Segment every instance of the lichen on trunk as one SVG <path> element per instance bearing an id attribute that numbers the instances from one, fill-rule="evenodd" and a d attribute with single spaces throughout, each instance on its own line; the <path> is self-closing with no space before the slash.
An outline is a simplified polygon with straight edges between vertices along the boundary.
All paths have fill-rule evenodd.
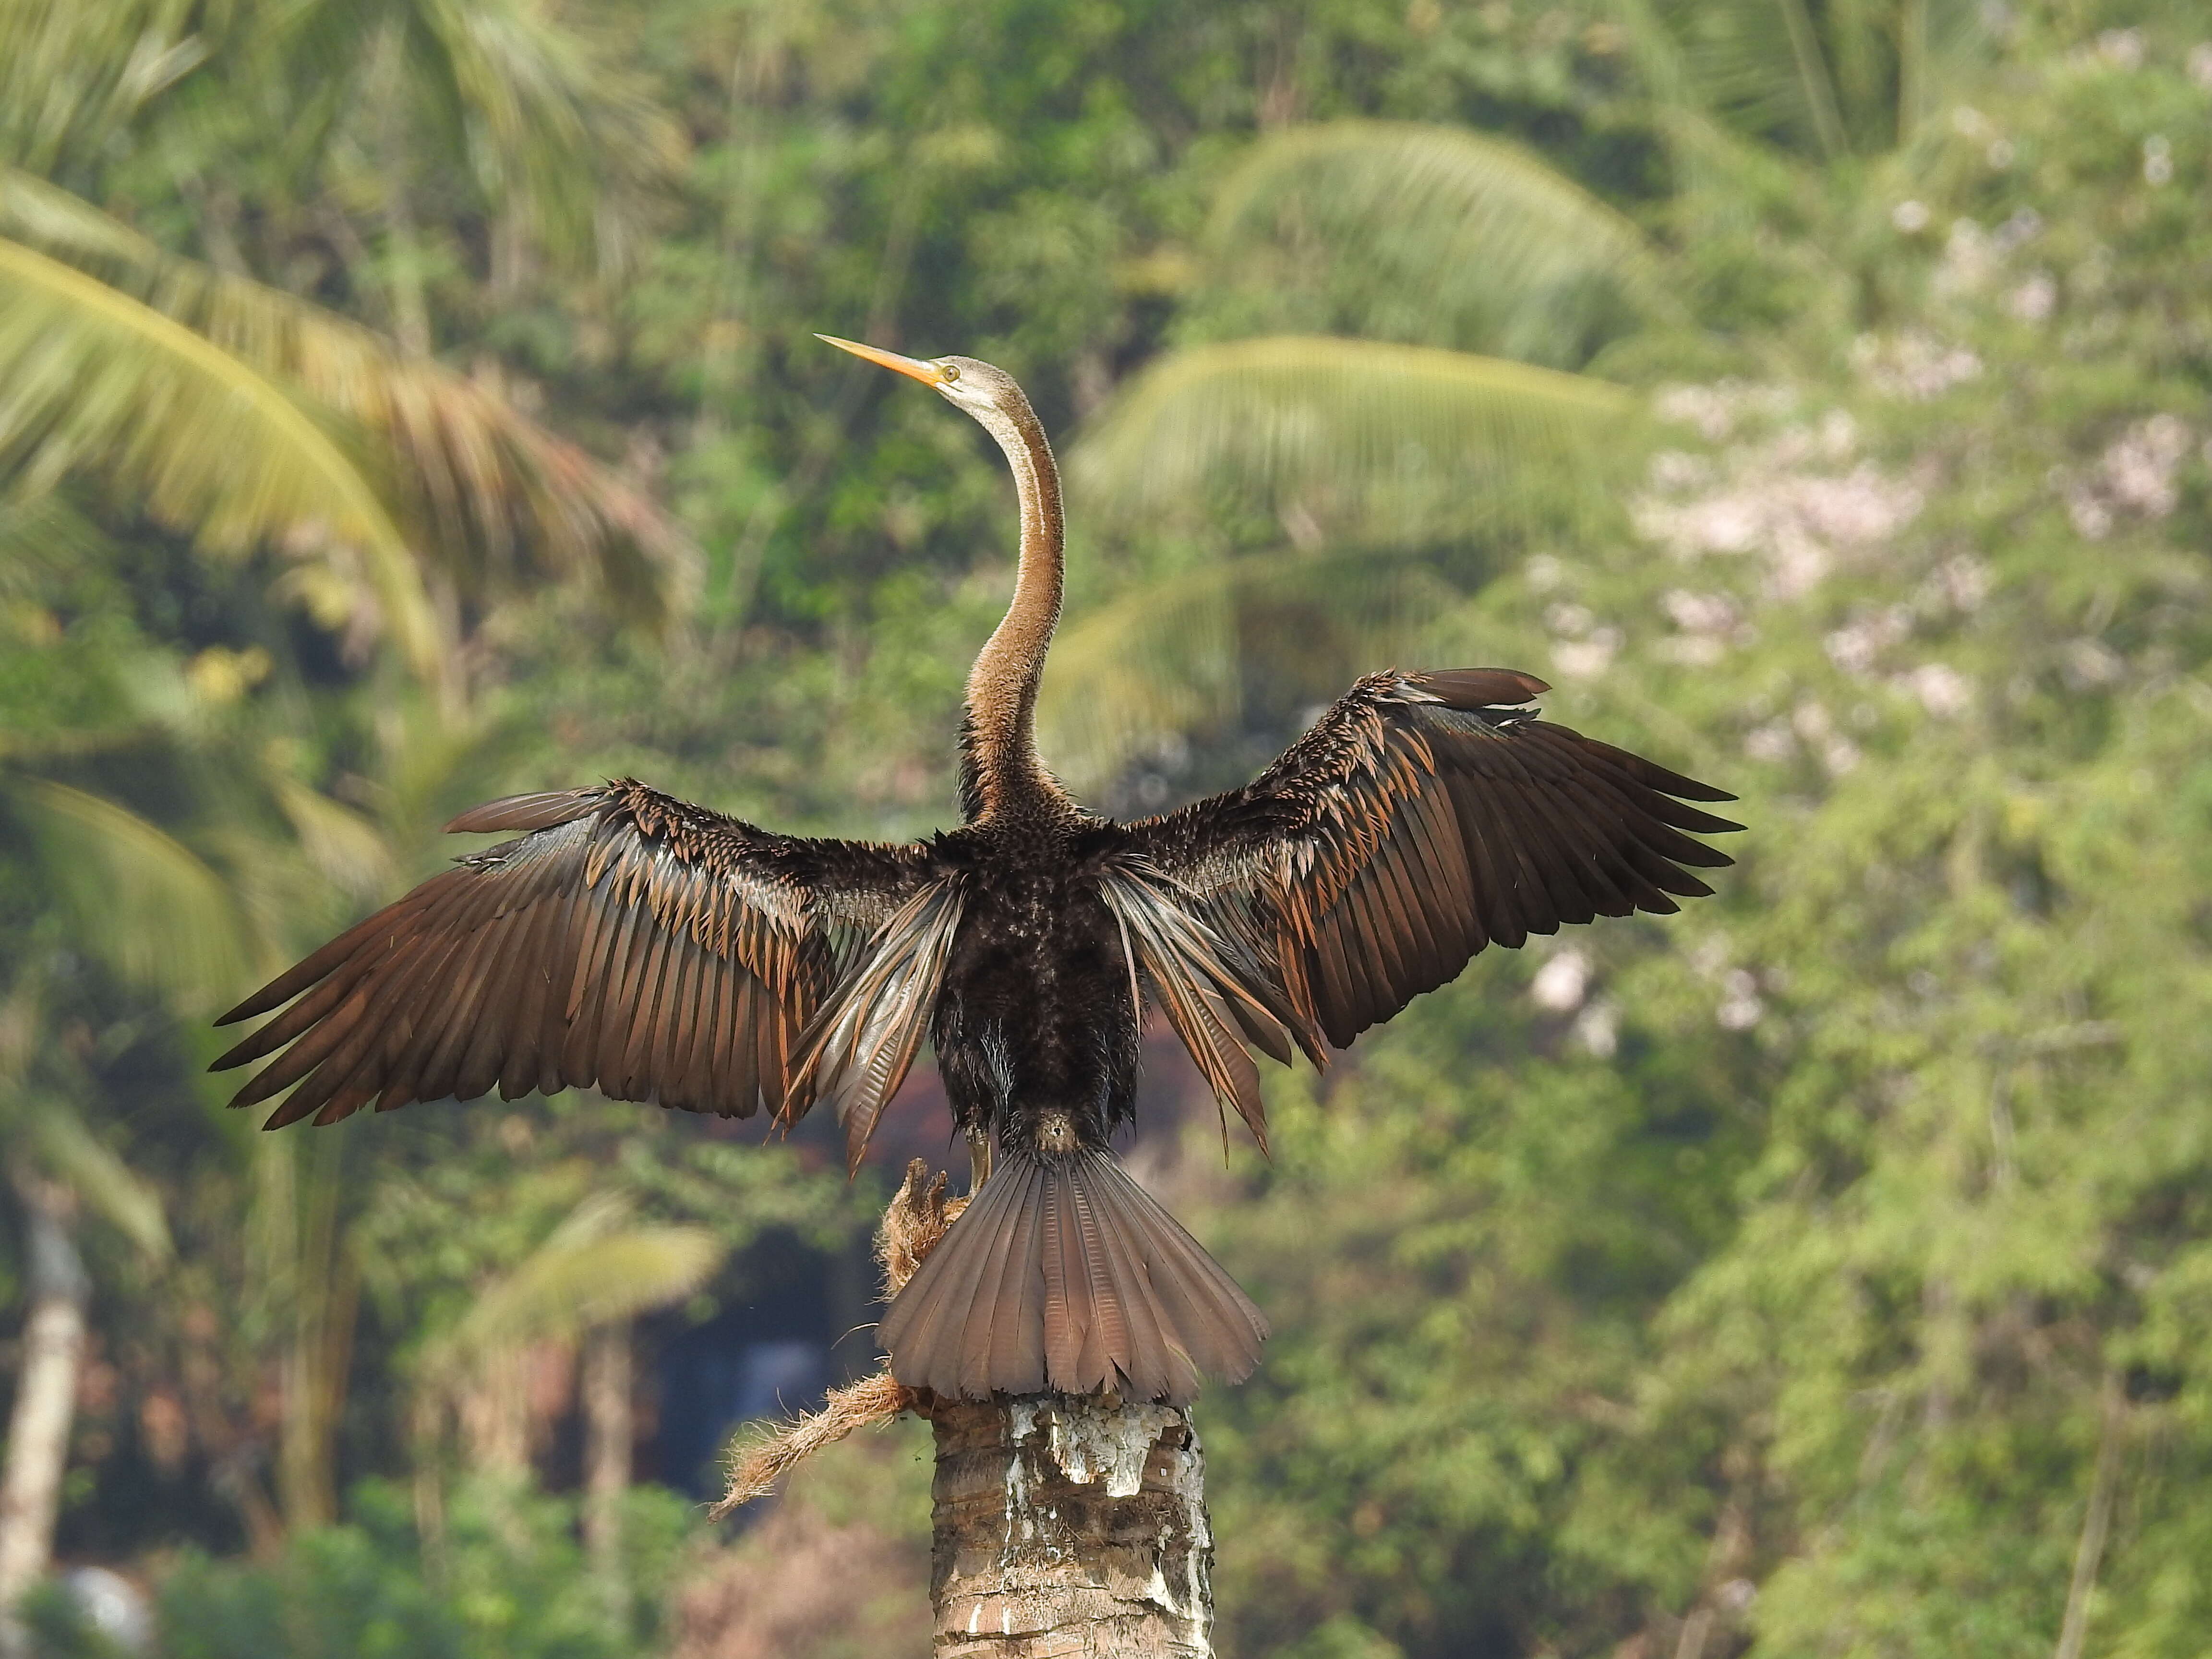
<path id="1" fill-rule="evenodd" d="M 936 1436 L 932 1598 L 936 1618 L 935 1659 L 1202 1659 L 1210 1654 L 1212 1538 L 1203 1501 L 1203 1452 L 1186 1413 L 1173 1407 L 1046 1395 L 981 1401 L 936 1401 L 928 1409 Z"/>

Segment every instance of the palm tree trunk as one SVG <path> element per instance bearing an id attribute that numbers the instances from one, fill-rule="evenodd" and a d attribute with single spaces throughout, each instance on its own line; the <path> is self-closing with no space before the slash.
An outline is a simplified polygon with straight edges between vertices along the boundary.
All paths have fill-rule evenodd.
<path id="1" fill-rule="evenodd" d="M 280 1448 L 279 1481 L 288 1524 L 295 1528 L 329 1525 L 337 1518 L 336 1438 L 344 1403 L 358 1297 L 358 1275 L 349 1259 L 334 1260 L 331 1280 L 302 1296 L 283 1368 L 285 1410 Z"/>
<path id="2" fill-rule="evenodd" d="M 1210 1655 L 1212 1538 L 1203 1498 L 1203 1454 L 1186 1413 L 1169 1407 L 1038 1395 L 982 1403 L 938 1401 L 930 1412 L 936 1437 L 932 1598 L 936 1620 L 935 1659 L 1009 1659 L 1033 1654 L 1082 1654 L 1087 1659 L 1205 1659 Z"/>
<path id="3" fill-rule="evenodd" d="M 623 1561 L 622 1510 L 631 1477 L 633 1367 L 629 1322 L 619 1322 L 594 1329 L 586 1338 L 583 1355 L 581 1389 L 586 1430 L 586 1489 L 582 1527 L 587 1558 L 611 1609 L 620 1610 L 626 1600 Z"/>
<path id="4" fill-rule="evenodd" d="M 491 1346 L 481 1355 L 457 1399 L 467 1463 L 471 1473 L 491 1475 L 503 1483 L 518 1486 L 528 1481 L 532 1470 L 527 1401 L 527 1352 L 520 1343 L 509 1341 Z"/>
<path id="5" fill-rule="evenodd" d="M 23 1357 L 0 1481 L 0 1654 L 18 1651 L 22 1634 L 13 1620 L 13 1607 L 47 1571 L 78 1383 L 87 1344 L 86 1310 L 91 1285 L 70 1230 L 74 1206 L 71 1194 L 56 1184 L 33 1177 L 18 1181 L 27 1218 L 29 1309 L 22 1339 Z"/>
<path id="6" fill-rule="evenodd" d="M 357 1306 L 359 1273 L 344 1242 L 341 1218 L 343 1136 L 261 1137 L 254 1149 L 255 1209 L 252 1233 L 254 1276 L 273 1325 L 284 1333 L 280 1358 L 283 1406 L 276 1473 L 278 1499 L 285 1527 L 295 1531 L 329 1525 L 337 1518 L 336 1433 L 343 1410 Z"/>

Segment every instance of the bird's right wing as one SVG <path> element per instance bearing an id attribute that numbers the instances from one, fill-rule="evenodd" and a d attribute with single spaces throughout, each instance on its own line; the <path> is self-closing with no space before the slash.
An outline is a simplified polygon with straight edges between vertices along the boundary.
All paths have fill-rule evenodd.
<path id="1" fill-rule="evenodd" d="M 462 815 L 450 830 L 526 832 L 460 862 L 325 945 L 223 1017 L 224 1024 L 291 1006 L 214 1062 L 216 1070 L 278 1055 L 240 1090 L 232 1104 L 247 1106 L 292 1088 L 265 1127 L 338 1121 L 373 1101 L 384 1110 L 419 1100 L 595 1086 L 606 1096 L 742 1118 L 762 1108 L 793 1121 L 813 1103 L 815 1065 L 800 1065 L 805 1032 L 835 1000 L 842 977 L 935 880 L 923 848 L 780 836 L 625 780 L 595 788 L 504 798 Z"/>

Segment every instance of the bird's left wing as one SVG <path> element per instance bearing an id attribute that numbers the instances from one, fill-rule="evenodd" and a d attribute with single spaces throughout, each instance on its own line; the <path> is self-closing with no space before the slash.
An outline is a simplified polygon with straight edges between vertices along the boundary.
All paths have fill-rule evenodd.
<path id="1" fill-rule="evenodd" d="M 1475 952 L 1606 915 L 1676 911 L 1674 898 L 1711 892 L 1689 868 L 1728 866 L 1727 857 L 1692 836 L 1741 827 L 1685 804 L 1734 797 L 1519 708 L 1549 688 L 1510 669 L 1372 674 L 1361 680 L 1251 785 L 1125 828 L 1133 852 L 1175 888 L 1247 969 L 1255 992 L 1285 998 L 1305 1029 L 1293 1030 L 1318 1061 L 1316 1030 L 1338 1048 L 1458 974 Z"/>
<path id="2" fill-rule="evenodd" d="M 248 1105 L 293 1090 L 266 1126 L 340 1120 L 373 1101 L 384 1110 L 413 1101 L 592 1085 L 610 1097 L 742 1117 L 762 1107 L 793 1120 L 812 1103 L 817 1065 L 801 1062 L 809 1027 L 834 1012 L 839 988 L 936 881 L 923 848 L 782 836 L 679 800 L 630 780 L 594 788 L 507 798 L 471 810 L 447 826 L 455 832 L 523 831 L 518 838 L 473 854 L 327 945 L 224 1016 L 221 1024 L 284 1009 L 214 1063 L 216 1070 L 276 1056 L 241 1088 L 233 1104 Z M 852 1038 L 892 1042 L 912 1058 L 903 1024 L 878 1020 Z"/>

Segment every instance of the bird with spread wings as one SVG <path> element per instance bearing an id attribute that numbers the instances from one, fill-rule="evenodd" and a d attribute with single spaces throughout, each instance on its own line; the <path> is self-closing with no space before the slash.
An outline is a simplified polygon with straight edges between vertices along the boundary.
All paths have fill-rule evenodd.
<path id="1" fill-rule="evenodd" d="M 1115 1159 L 1111 1136 L 1133 1116 L 1146 1011 L 1162 1011 L 1220 1101 L 1266 1143 L 1255 1049 L 1286 1064 L 1301 1049 L 1316 1063 L 1458 973 L 1477 951 L 1604 916 L 1668 913 L 1711 890 L 1692 872 L 1730 862 L 1698 837 L 1740 827 L 1690 804 L 1731 796 L 1537 715 L 1541 681 L 1504 668 L 1376 673 L 1360 680 L 1253 783 L 1148 820 L 1116 823 L 1085 811 L 1045 769 L 1033 741 L 1036 689 L 1060 607 L 1063 546 L 1059 475 L 1041 425 L 1011 377 L 965 356 L 923 361 L 832 341 L 933 387 L 990 431 L 1014 471 L 1022 530 L 1014 600 L 970 672 L 960 758 L 964 823 L 927 841 L 896 845 L 781 836 L 629 781 L 502 799 L 462 814 L 451 830 L 509 835 L 344 933 L 232 1010 L 223 1023 L 274 1013 L 215 1065 L 263 1063 L 233 1103 L 283 1099 L 266 1124 L 332 1123 L 367 1106 L 591 1087 L 612 1098 L 792 1123 L 825 1097 L 837 1112 L 855 1168 L 881 1114 L 927 1040 L 975 1163 L 974 1200 L 897 1297 L 879 1330 L 898 1382 L 958 1398 L 1052 1390 L 1183 1401 L 1206 1372 L 1238 1380 L 1256 1364 L 1266 1322 L 1231 1278 Z"/>

